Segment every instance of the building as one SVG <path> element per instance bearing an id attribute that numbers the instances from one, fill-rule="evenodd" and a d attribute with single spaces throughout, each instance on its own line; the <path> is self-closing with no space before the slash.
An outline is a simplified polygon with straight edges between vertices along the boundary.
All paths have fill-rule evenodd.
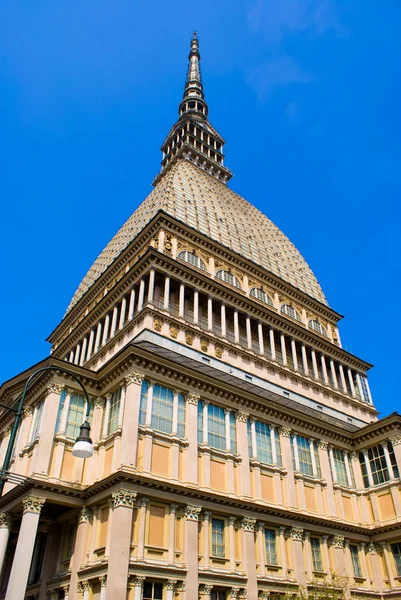
<path id="1" fill-rule="evenodd" d="M 0 404 L 12 406 L 30 375 L 45 365 L 55 369 L 40 373 L 30 387 L 12 458 L 13 478 L 6 483 L 0 502 L 0 591 L 7 600 L 35 599 L 70 600 L 213 600 L 273 598 L 330 581 L 331 571 L 348 576 L 348 595 L 357 598 L 401 598 L 401 416 L 395 413 L 378 421 L 366 375 L 372 365 L 342 349 L 338 326 L 341 315 L 330 308 L 316 278 L 296 248 L 268 218 L 226 186 L 232 174 L 224 163 L 222 138 L 210 124 L 200 73 L 197 35 L 192 36 L 188 73 L 178 119 L 163 144 L 162 168 L 149 195 L 101 253 L 79 286 L 63 319 L 49 337 L 51 356 L 0 386 Z M 86 411 L 84 396 L 66 368 L 84 384 L 91 396 L 91 432 L 95 456 L 85 460 L 73 457 L 71 450 Z M 14 415 L 2 408 L 0 465 L 6 451 Z"/>

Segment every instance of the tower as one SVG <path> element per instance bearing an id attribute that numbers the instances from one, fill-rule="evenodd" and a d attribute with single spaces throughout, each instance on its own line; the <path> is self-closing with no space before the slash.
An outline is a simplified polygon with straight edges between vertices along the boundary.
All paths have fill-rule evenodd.
<path id="1" fill-rule="evenodd" d="M 37 597 L 95 600 L 227 600 L 231 598 L 261 598 L 338 585 L 338 576 L 347 578 L 347 595 L 398 598 L 401 594 L 401 504 L 399 471 L 401 464 L 401 417 L 395 413 L 379 421 L 366 378 L 370 363 L 343 350 L 337 325 L 342 316 L 330 307 L 311 268 L 286 236 L 263 214 L 227 186 L 232 174 L 224 164 L 223 139 L 210 123 L 200 70 L 199 42 L 196 34 L 192 35 L 187 76 L 177 121 L 162 144 L 162 167 L 154 182 L 154 189 L 102 251 L 78 287 L 61 322 L 49 336 L 52 354 L 39 364 L 56 367 L 54 371 L 41 373 L 30 388 L 10 467 L 15 479 L 7 481 L 0 503 L 0 584 L 8 600 Z M 93 458 L 77 459 L 70 452 L 86 412 L 85 399 L 67 369 L 89 390 L 91 434 L 95 450 Z M 1 385 L 0 405 L 13 406 L 27 379 L 38 365 Z M 6 451 L 12 415 L 3 410 L 0 462 Z"/>

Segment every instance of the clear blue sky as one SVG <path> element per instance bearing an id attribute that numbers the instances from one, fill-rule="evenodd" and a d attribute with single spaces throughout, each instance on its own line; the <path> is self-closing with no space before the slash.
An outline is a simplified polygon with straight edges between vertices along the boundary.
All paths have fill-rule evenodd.
<path id="1" fill-rule="evenodd" d="M 191 31 L 198 30 L 210 120 L 226 140 L 226 163 L 236 175 L 229 185 L 267 214 L 291 239 L 311 265 L 333 308 L 346 316 L 340 328 L 344 347 L 376 365 L 369 376 L 376 405 L 383 415 L 400 409 L 398 396 L 399 346 L 401 144 L 400 140 L 401 60 L 401 6 L 399 0 L 250 0 L 144 2 L 123 0 L 19 0 L 3 0 L 0 7 L 0 193 L 2 208 L 0 245 L 2 264 L 0 381 L 6 380 L 48 355 L 50 346 L 44 340 L 60 320 L 78 284 L 99 252 L 151 189 L 151 181 L 159 169 L 161 143 L 175 119 L 182 94 Z"/>

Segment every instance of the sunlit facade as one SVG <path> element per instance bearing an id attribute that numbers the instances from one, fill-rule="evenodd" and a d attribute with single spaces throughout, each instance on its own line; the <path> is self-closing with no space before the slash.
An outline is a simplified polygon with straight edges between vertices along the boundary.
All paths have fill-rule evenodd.
<path id="1" fill-rule="evenodd" d="M 228 187 L 231 173 L 224 163 L 223 140 L 209 122 L 200 73 L 197 35 L 192 36 L 188 74 L 178 119 L 163 144 L 162 168 L 149 195 L 102 252 L 80 284 L 63 319 L 49 337 L 51 356 L 0 386 L 0 404 L 11 406 L 20 394 L 29 375 L 46 364 L 69 370 L 83 382 L 91 397 L 90 417 L 94 456 L 86 460 L 73 457 L 72 448 L 87 411 L 85 398 L 73 378 L 61 371 L 43 372 L 30 387 L 12 458 L 11 471 L 21 479 L 7 481 L 0 502 L 0 596 L 10 600 L 193 600 L 266 599 L 310 589 L 321 582 L 328 586 L 333 572 L 346 576 L 348 598 L 401 598 L 401 417 L 395 413 L 379 421 L 366 377 L 371 364 L 343 350 L 337 325 L 342 316 L 329 307 L 315 275 L 295 247 L 269 219 Z M 1 409 L 0 465 L 7 449 L 13 414 Z"/>

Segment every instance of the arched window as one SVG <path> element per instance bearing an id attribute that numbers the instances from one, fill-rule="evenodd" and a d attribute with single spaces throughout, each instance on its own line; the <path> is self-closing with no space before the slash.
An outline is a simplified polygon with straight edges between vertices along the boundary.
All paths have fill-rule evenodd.
<path id="1" fill-rule="evenodd" d="M 294 307 L 288 304 L 283 304 L 281 307 L 281 313 L 282 313 L 296 320 L 301 321 L 301 318 L 299 314 L 295 309 Z"/>
<path id="2" fill-rule="evenodd" d="M 326 336 L 327 338 L 327 333 L 326 328 L 317 320 L 312 320 L 309 320 L 308 327 L 322 335 Z"/>
<path id="3" fill-rule="evenodd" d="M 273 306 L 273 303 L 270 297 L 265 293 L 263 289 L 254 287 L 255 288 L 251 288 L 250 292 L 250 296 L 256 298 L 260 301 L 270 306 Z"/>
<path id="4" fill-rule="evenodd" d="M 221 269 L 216 272 L 216 278 L 221 280 L 239 289 L 241 289 L 241 285 L 239 281 L 233 274 L 226 270 Z"/>
<path id="5" fill-rule="evenodd" d="M 193 252 L 187 251 L 183 251 L 178 254 L 178 258 L 200 269 L 205 270 L 206 270 L 206 266 L 204 262 Z"/>

